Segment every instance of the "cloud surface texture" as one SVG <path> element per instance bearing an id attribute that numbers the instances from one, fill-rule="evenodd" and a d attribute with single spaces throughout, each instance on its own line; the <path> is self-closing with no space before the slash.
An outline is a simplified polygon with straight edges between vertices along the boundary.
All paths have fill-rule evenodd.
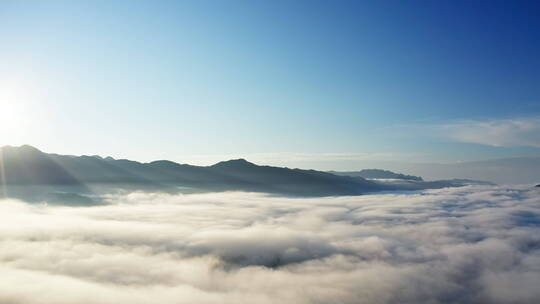
<path id="1" fill-rule="evenodd" d="M 117 303 L 292 303 L 298 304 L 317 303 L 372 304 L 399 303 L 538 303 L 540 296 L 540 191 L 530 187 L 471 186 L 457 188 L 404 193 L 325 198 L 287 198 L 248 193 L 226 193 L 177 195 L 138 193 L 108 196 L 106 206 L 70 207 L 6 200 L 0 201 L 0 303 L 18 304 Z"/>

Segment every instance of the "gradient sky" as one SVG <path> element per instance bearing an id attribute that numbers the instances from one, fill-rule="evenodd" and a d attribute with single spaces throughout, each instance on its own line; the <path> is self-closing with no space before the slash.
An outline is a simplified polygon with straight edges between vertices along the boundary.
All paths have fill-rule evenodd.
<path id="1" fill-rule="evenodd" d="M 67 154 L 100 154 L 146 161 L 165 158 L 181 162 L 206 163 L 232 157 L 265 158 L 292 165 L 299 159 L 322 160 L 363 159 L 409 161 L 456 161 L 540 154 L 540 1 L 10 1 L 0 0 L 0 145 L 30 144 L 48 152 Z"/>

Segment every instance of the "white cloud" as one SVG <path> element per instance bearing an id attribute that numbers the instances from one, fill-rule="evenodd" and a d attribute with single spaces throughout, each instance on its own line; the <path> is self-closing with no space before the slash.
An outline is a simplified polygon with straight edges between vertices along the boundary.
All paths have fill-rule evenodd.
<path id="1" fill-rule="evenodd" d="M 443 135 L 459 142 L 483 144 L 484 145 L 505 147 L 516 146 L 540 147 L 540 117 L 530 117 L 528 118 L 502 119 L 498 120 L 480 120 L 458 121 L 442 125 L 438 129 Z"/>
<path id="2" fill-rule="evenodd" d="M 91 207 L 70 207 L 35 205 L 6 200 L 0 203 L 0 303 L 50 304 L 56 303 L 393 303 L 534 303 L 540 296 L 540 192 L 522 187 L 477 186 L 401 194 L 384 194 L 331 198 L 286 198 L 247 193 L 230 193 L 183 195 L 135 193 L 107 197 L 110 204 Z"/>

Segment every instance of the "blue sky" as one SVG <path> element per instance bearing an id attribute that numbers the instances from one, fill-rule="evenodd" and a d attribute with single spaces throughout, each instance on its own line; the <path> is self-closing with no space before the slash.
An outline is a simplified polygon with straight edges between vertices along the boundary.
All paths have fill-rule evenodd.
<path id="1" fill-rule="evenodd" d="M 0 102 L 4 113 L 0 131 L 0 144 L 30 144 L 49 152 L 68 154 L 98 154 L 142 160 L 168 158 L 176 161 L 205 163 L 229 157 L 271 158 L 273 164 L 294 165 L 297 157 L 328 160 L 348 158 L 406 161 L 456 161 L 540 154 L 540 2 L 534 1 L 105 1 L 0 1 Z"/>

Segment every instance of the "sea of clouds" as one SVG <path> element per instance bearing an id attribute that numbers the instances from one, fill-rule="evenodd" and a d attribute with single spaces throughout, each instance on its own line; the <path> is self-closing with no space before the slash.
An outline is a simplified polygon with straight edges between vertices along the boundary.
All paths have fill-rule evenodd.
<path id="1" fill-rule="evenodd" d="M 125 303 L 289 303 L 293 304 L 316 303 L 540 303 L 540 190 L 527 186 L 470 186 L 418 192 L 323 198 L 288 198 L 249 193 L 227 193 L 176 195 L 148 193 L 134 193 L 107 197 L 105 206 L 73 207 L 31 204 L 13 200 L 0 200 L 0 304 Z"/>

